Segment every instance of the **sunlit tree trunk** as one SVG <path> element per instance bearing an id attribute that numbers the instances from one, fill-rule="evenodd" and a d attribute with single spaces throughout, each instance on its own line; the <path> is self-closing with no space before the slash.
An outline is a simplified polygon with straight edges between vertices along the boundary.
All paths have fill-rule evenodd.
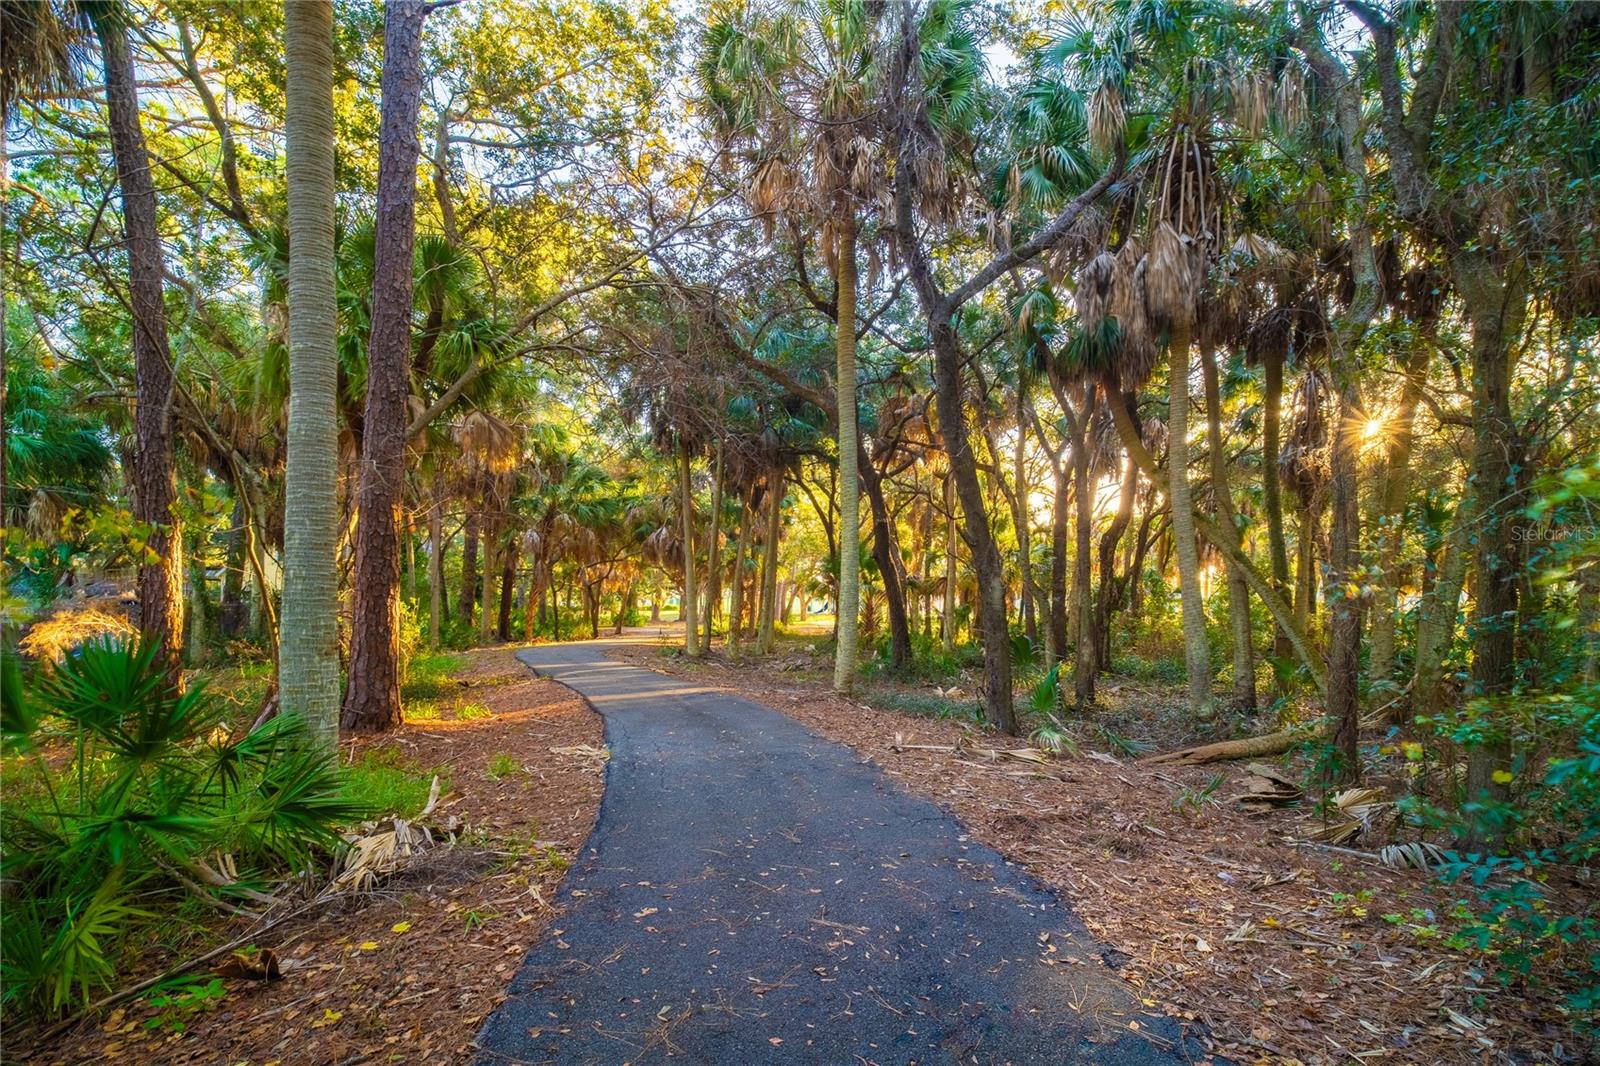
<path id="1" fill-rule="evenodd" d="M 1264 398 L 1262 468 L 1263 505 L 1266 515 L 1269 546 L 1271 579 L 1280 596 L 1287 600 L 1292 597 L 1285 535 L 1280 472 L 1281 410 L 1283 387 L 1283 356 L 1281 352 L 1269 352 L 1264 359 Z M 1274 624 L 1273 656 L 1281 661 L 1294 653 L 1288 634 L 1282 626 Z"/>
<path id="2" fill-rule="evenodd" d="M 350 680 L 342 716 L 343 727 L 358 731 L 381 731 L 400 724 L 398 624 L 399 559 L 396 526 L 404 480 L 411 353 L 412 271 L 418 123 L 421 85 L 421 30 L 429 5 L 418 0 L 390 0 L 386 6 L 374 267 L 368 351 L 368 374 L 354 569 Z"/>
<path id="3" fill-rule="evenodd" d="M 1199 577 L 1199 565 L 1188 470 L 1189 372 L 1190 327 L 1186 324 L 1173 324 L 1169 341 L 1169 413 L 1168 417 L 1169 485 L 1172 531 L 1179 575 L 1189 711 L 1203 720 L 1213 715 L 1210 681 L 1210 655 Z"/>
<path id="4" fill-rule="evenodd" d="M 1026 456 L 1028 433 L 1028 398 L 1025 376 L 1019 368 L 1019 379 L 1015 396 L 1016 438 L 1014 443 L 1013 472 L 1016 534 L 1018 543 L 1020 586 L 1019 609 L 1023 631 L 1032 642 L 1038 644 L 1038 630 L 1035 609 L 1031 552 L 1031 517 L 1029 511 L 1029 489 Z"/>
<path id="5" fill-rule="evenodd" d="M 183 644 L 183 577 L 181 567 L 182 534 L 175 508 L 177 492 L 171 412 L 175 386 L 163 299 L 163 254 L 151 165 L 140 125 L 135 66 L 126 30 L 131 14 L 118 3 L 91 5 L 87 11 L 101 45 L 110 138 L 120 192 L 127 255 L 135 369 L 135 452 L 131 474 L 134 519 L 149 528 L 137 578 L 139 626 L 146 639 L 157 643 L 160 657 L 174 683 L 180 679 Z"/>
<path id="6" fill-rule="evenodd" d="M 944 541 L 946 558 L 943 609 L 941 619 L 941 630 L 943 650 L 947 656 L 954 651 L 956 618 L 957 551 L 958 547 L 956 499 L 953 473 L 947 473 L 944 482 L 944 497 L 946 517 L 946 525 Z"/>
<path id="7" fill-rule="evenodd" d="M 1119 489 L 1118 509 L 1109 527 L 1102 533 L 1099 545 L 1099 578 L 1093 626 L 1097 664 L 1100 670 L 1109 670 L 1111 662 L 1111 629 L 1114 613 L 1121 605 L 1124 590 L 1128 582 L 1136 579 L 1137 575 L 1131 563 L 1123 575 L 1116 574 L 1116 558 L 1118 546 L 1131 521 L 1138 486 L 1136 465 L 1130 460 L 1126 463 Z"/>
<path id="8" fill-rule="evenodd" d="M 1087 390 L 1081 390 L 1075 411 L 1071 405 L 1065 405 L 1065 414 L 1070 423 L 1073 476 L 1073 493 L 1076 502 L 1073 589 L 1074 628 L 1076 632 L 1074 672 L 1074 699 L 1079 712 L 1086 712 L 1094 703 L 1098 659 L 1095 647 L 1095 635 L 1091 615 L 1091 545 L 1093 494 L 1090 485 L 1088 433 L 1090 412 Z"/>
<path id="9" fill-rule="evenodd" d="M 881 476 L 864 454 L 859 469 L 861 483 L 869 500 L 872 520 L 872 552 L 880 574 L 891 632 L 890 649 L 890 668 L 895 671 L 903 671 L 911 666 L 912 652 L 904 577 L 894 533 L 894 524 L 890 515 Z"/>
<path id="10" fill-rule="evenodd" d="M 236 495 L 226 540 L 225 568 L 222 583 L 219 620 L 221 633 L 226 638 L 237 637 L 243 628 L 245 621 L 245 608 L 243 590 L 245 572 L 244 545 L 246 533 L 244 527 L 246 521 L 243 501 Z"/>
<path id="11" fill-rule="evenodd" d="M 857 662 L 860 603 L 860 524 L 859 505 L 860 489 L 856 392 L 856 312 L 857 292 L 856 229 L 852 218 L 836 227 L 836 385 L 838 409 L 838 429 L 840 562 L 834 689 L 845 694 L 853 689 Z"/>
<path id="12" fill-rule="evenodd" d="M 1414 414 L 1424 387 L 1431 354 L 1430 341 L 1418 341 L 1410 354 L 1396 409 L 1384 425 L 1382 441 L 1387 450 L 1376 515 L 1376 560 L 1382 576 L 1372 602 L 1369 674 L 1375 701 L 1386 703 L 1394 699 L 1394 664 L 1396 648 L 1396 618 L 1401 557 L 1404 545 L 1403 519 L 1410 482 L 1410 467 L 1414 436 Z"/>
<path id="13" fill-rule="evenodd" d="M 1207 416 L 1207 433 L 1215 520 L 1224 533 L 1234 538 L 1234 544 L 1242 549 L 1243 545 L 1232 499 L 1228 465 L 1222 442 L 1220 381 L 1214 351 L 1210 345 L 1202 343 L 1201 356 Z M 1227 566 L 1227 593 L 1230 629 L 1230 645 L 1233 679 L 1231 701 L 1236 712 L 1253 712 L 1256 706 L 1255 659 L 1250 619 L 1249 592 L 1241 569 L 1230 561 Z"/>
<path id="14" fill-rule="evenodd" d="M 500 588 L 500 597 L 497 622 L 497 636 L 500 641 L 510 641 L 511 623 L 511 615 L 513 606 L 519 551 L 518 539 L 514 536 L 508 538 L 504 547 Z"/>
<path id="15" fill-rule="evenodd" d="M 338 577 L 335 550 L 339 529 L 337 377 L 337 313 L 335 285 L 333 67 L 333 14 L 330 2 L 306 0 L 285 7 L 285 24 L 288 235 L 291 247 L 288 292 L 289 402 L 284 502 L 284 584 L 279 662 L 279 688 L 282 711 L 300 716 L 326 750 L 337 744 L 340 689 L 340 654 L 337 618 Z"/>
<path id="16" fill-rule="evenodd" d="M 495 620 L 494 599 L 493 594 L 499 554 L 500 521 L 498 517 L 485 514 L 482 536 L 482 551 L 483 559 L 482 592 L 478 620 L 478 642 L 481 646 L 489 642 Z"/>

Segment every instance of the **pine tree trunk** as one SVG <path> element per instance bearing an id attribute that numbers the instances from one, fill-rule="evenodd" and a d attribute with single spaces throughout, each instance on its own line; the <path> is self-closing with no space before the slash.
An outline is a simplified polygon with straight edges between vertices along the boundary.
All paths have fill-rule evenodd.
<path id="1" fill-rule="evenodd" d="M 399 559 L 396 521 L 404 482 L 411 352 L 415 186 L 418 151 L 417 131 L 421 86 L 421 30 L 429 5 L 418 0 L 390 0 L 386 6 L 374 267 L 368 351 L 368 381 L 363 436 L 354 572 L 350 678 L 342 716 L 343 727 L 356 731 L 380 732 L 400 724 L 398 621 Z"/>
<path id="2" fill-rule="evenodd" d="M 856 304 L 857 292 L 856 233 L 853 217 L 836 228 L 836 381 L 838 412 L 838 430 L 840 562 L 834 690 L 846 694 L 853 690 L 857 662 L 860 607 L 860 487 L 856 389 Z"/>
<path id="3" fill-rule="evenodd" d="M 333 15 L 331 2 L 304 0 L 285 7 L 288 234 L 292 252 L 289 266 L 288 323 L 290 390 L 284 499 L 284 585 L 279 664 L 280 707 L 304 720 L 322 748 L 332 752 L 338 741 L 340 681 L 336 544 L 339 532 L 337 376 L 337 313 L 335 285 L 333 67 Z"/>
<path id="4" fill-rule="evenodd" d="M 106 88 L 108 126 L 120 193 L 127 254 L 135 368 L 135 449 L 132 476 L 134 520 L 149 526 L 145 557 L 137 572 L 139 626 L 145 640 L 155 641 L 170 680 L 180 682 L 183 644 L 183 578 L 181 564 L 182 535 L 175 509 L 177 490 L 171 413 L 175 382 L 168 337 L 163 294 L 164 255 L 158 228 L 157 207 L 150 162 L 140 124 L 135 65 L 128 39 L 126 12 L 108 3 L 87 9 L 101 46 Z"/>
<path id="5" fill-rule="evenodd" d="M 1342 375 L 1331 462 L 1331 521 L 1329 563 L 1330 583 L 1325 598 L 1330 608 L 1327 714 L 1334 722 L 1332 745 L 1337 761 L 1330 765 L 1330 780 L 1340 784 L 1352 784 L 1360 780 L 1358 675 L 1362 601 L 1356 573 L 1359 521 L 1357 470 L 1361 430 L 1360 399 L 1351 370 L 1347 368 Z"/>
<path id="6" fill-rule="evenodd" d="M 1214 714 L 1210 683 L 1210 654 L 1199 577 L 1199 564 L 1188 470 L 1189 366 L 1190 329 L 1188 325 L 1173 325 L 1169 342 L 1169 404 L 1168 433 L 1171 522 L 1179 575 L 1188 693 L 1188 709 L 1197 718 L 1208 719 Z"/>
<path id="7" fill-rule="evenodd" d="M 691 456 L 687 442 L 680 437 L 678 445 L 678 472 L 683 549 L 683 589 L 680 612 L 685 628 L 685 652 L 690 657 L 698 657 L 701 652 L 697 610 L 696 555 L 694 541 L 694 503 L 691 478 Z"/>

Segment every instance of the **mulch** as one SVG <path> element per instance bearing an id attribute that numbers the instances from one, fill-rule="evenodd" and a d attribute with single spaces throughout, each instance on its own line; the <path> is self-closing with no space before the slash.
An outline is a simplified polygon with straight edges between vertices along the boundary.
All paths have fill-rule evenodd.
<path id="1" fill-rule="evenodd" d="M 1241 1063 L 1515 1063 L 1580 1061 L 1584 1054 L 1549 987 L 1502 988 L 1483 957 L 1445 947 L 1459 890 L 1416 870 L 1397 871 L 1350 854 L 1291 844 L 1325 823 L 1311 798 L 1299 806 L 1252 813 L 1234 799 L 1246 790 L 1242 766 L 1152 766 L 1091 749 L 1038 766 L 1015 759 L 903 748 L 899 745 L 1021 747 L 1024 741 L 980 735 L 956 722 L 879 709 L 832 693 L 822 681 L 798 678 L 793 663 L 730 662 L 716 655 L 694 664 L 643 645 L 617 653 L 642 666 L 722 687 L 790 715 L 817 733 L 853 748 L 906 788 L 932 800 L 964 822 L 974 836 L 1069 898 L 1075 911 L 1110 949 L 1107 958 L 1148 1004 L 1209 1029 L 1208 1049 Z"/>
<path id="2" fill-rule="evenodd" d="M 30 1062 L 74 1064 L 115 1058 L 140 1063 L 320 1064 L 365 1062 L 460 1063 L 471 1059 L 473 1036 L 503 995 L 523 956 L 559 913 L 552 905 L 561 878 L 593 827 L 604 785 L 604 762 L 591 755 L 551 750 L 604 744 L 601 720 L 583 700 L 555 682 L 533 678 L 514 658 L 512 647 L 472 651 L 440 718 L 410 723 L 384 736 L 353 741 L 352 754 L 380 747 L 424 769 L 435 768 L 450 781 L 434 815 L 460 820 L 456 846 L 433 849 L 367 894 L 274 927 L 256 945 L 274 951 L 284 972 L 279 981 L 228 980 L 214 1009 L 174 1015 L 138 998 L 29 1054 L 16 1046 L 24 1037 L 8 1033 L 7 1060 L 26 1054 Z M 180 958 L 153 956 L 142 961 L 134 978 L 162 972 Z M 207 930 L 213 944 L 248 933 L 248 925 Z M 491 714 L 455 719 L 455 706 L 486 706 Z M 488 772 L 495 757 L 498 770 L 511 758 L 522 767 L 497 779 Z"/>

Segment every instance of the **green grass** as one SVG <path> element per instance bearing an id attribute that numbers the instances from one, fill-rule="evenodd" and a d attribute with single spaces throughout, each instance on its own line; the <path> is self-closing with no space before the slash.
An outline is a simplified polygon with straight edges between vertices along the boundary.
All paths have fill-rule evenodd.
<path id="1" fill-rule="evenodd" d="M 432 779 L 437 771 L 441 781 L 441 791 L 448 791 L 449 779 L 446 773 L 424 768 L 394 748 L 384 747 L 367 750 L 359 761 L 345 769 L 345 798 L 361 805 L 375 816 L 394 815 L 409 817 L 416 815 L 427 802 Z"/>
<path id="2" fill-rule="evenodd" d="M 466 660 L 462 656 L 442 653 L 414 657 L 407 666 L 401 690 L 402 700 L 406 702 L 437 699 L 454 686 L 450 676 L 465 666 Z"/>
<path id="3" fill-rule="evenodd" d="M 522 770 L 522 765 L 516 757 L 506 752 L 495 753 L 489 760 L 487 767 L 487 775 L 494 780 L 500 780 Z"/>
<path id="4" fill-rule="evenodd" d="M 971 700 L 956 700 L 931 694 L 892 692 L 871 697 L 872 702 L 886 709 L 926 717 L 945 719 L 976 719 L 980 717 L 978 704 Z"/>
<path id="5" fill-rule="evenodd" d="M 455 719 L 460 720 L 472 720 L 492 717 L 493 713 L 487 706 L 481 703 L 473 702 L 460 704 L 455 708 Z"/>

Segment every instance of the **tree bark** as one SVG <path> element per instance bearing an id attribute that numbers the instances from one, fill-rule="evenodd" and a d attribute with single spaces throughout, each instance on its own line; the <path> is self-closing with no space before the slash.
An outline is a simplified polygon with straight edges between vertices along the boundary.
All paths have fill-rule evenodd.
<path id="1" fill-rule="evenodd" d="M 1407 493 L 1410 486 L 1410 462 L 1413 448 L 1415 411 L 1425 384 L 1431 354 L 1430 341 L 1418 340 L 1410 353 L 1396 409 L 1385 429 L 1387 452 L 1379 493 L 1376 519 L 1377 563 L 1383 576 L 1371 605 L 1369 674 L 1374 700 L 1390 700 L 1394 687 L 1394 664 L 1396 649 L 1396 618 L 1401 557 L 1404 549 L 1403 521 Z"/>
<path id="2" fill-rule="evenodd" d="M 761 590 L 757 639 L 757 649 L 760 654 L 770 654 L 774 648 L 776 613 L 774 599 L 776 594 L 778 554 L 784 475 L 782 468 L 776 468 L 768 476 L 768 515 L 765 533 L 766 537 L 761 575 Z"/>
<path id="3" fill-rule="evenodd" d="M 1215 520 L 1224 533 L 1233 533 L 1235 545 L 1242 551 L 1243 543 L 1231 494 L 1231 487 L 1221 433 L 1221 403 L 1219 374 L 1213 347 L 1204 343 L 1200 346 L 1207 415 L 1207 433 Z M 1250 618 L 1249 592 L 1244 577 L 1237 564 L 1230 561 L 1227 565 L 1227 592 L 1230 628 L 1230 645 L 1233 680 L 1231 698 L 1234 711 L 1252 713 L 1256 707 L 1255 660 Z"/>
<path id="4" fill-rule="evenodd" d="M 696 555 L 694 543 L 694 503 L 691 479 L 691 456 L 687 441 L 680 436 L 678 444 L 678 474 L 683 550 L 683 589 L 680 612 L 685 628 L 685 652 L 690 657 L 697 657 L 701 654 L 700 637 L 698 630 L 698 615 L 696 569 Z"/>
<path id="5" fill-rule="evenodd" d="M 1284 524 L 1280 471 L 1281 409 L 1283 385 L 1283 353 L 1271 352 L 1264 359 L 1264 406 L 1262 460 L 1263 500 L 1268 530 L 1271 579 L 1280 596 L 1287 600 L 1291 598 L 1291 592 Z M 1280 625 L 1274 625 L 1273 656 L 1285 660 L 1294 653 L 1287 631 Z"/>
<path id="6" fill-rule="evenodd" d="M 1171 329 L 1169 344 L 1169 413 L 1168 422 L 1169 478 L 1173 536 L 1179 576 L 1188 691 L 1188 709 L 1195 717 L 1205 719 L 1213 715 L 1209 645 L 1199 579 L 1199 563 L 1188 470 L 1189 366 L 1190 327 L 1178 322 Z"/>
<path id="7" fill-rule="evenodd" d="M 500 595 L 497 623 L 497 636 L 501 642 L 510 641 L 512 611 L 519 554 L 518 537 L 508 537 L 503 554 Z"/>
<path id="8" fill-rule="evenodd" d="M 164 253 L 158 229 L 157 206 L 148 153 L 140 124 L 136 73 L 127 31 L 127 13 L 115 4 L 90 6 L 89 14 L 101 47 L 106 86 L 108 125 L 120 193 L 129 278 L 129 304 L 132 313 L 136 387 L 132 517 L 149 528 L 147 554 L 137 570 L 139 624 L 144 640 L 153 642 L 173 684 L 180 682 L 183 644 L 183 580 L 181 561 L 182 534 L 175 508 L 177 489 L 171 414 L 174 380 L 163 298 Z"/>
<path id="9" fill-rule="evenodd" d="M 896 672 L 907 670 L 911 666 L 912 650 L 904 581 L 892 523 L 880 476 L 869 460 L 859 467 L 861 481 L 868 497 L 872 515 L 872 552 L 881 576 L 891 633 L 890 650 L 890 668 Z"/>
<path id="10" fill-rule="evenodd" d="M 738 650 L 743 634 L 743 618 L 745 606 L 745 561 L 750 549 L 752 531 L 758 523 L 759 517 L 752 509 L 752 493 L 741 493 L 740 505 L 739 530 L 731 574 L 731 598 L 728 622 L 728 646 L 730 650 Z M 652 604 L 652 621 L 659 621 L 656 605 Z"/>
<path id="11" fill-rule="evenodd" d="M 722 536 L 721 524 L 724 490 L 724 453 L 723 442 L 719 440 L 716 447 L 708 553 L 707 578 L 703 624 L 704 628 L 703 647 L 708 650 L 712 647 L 715 618 L 720 606 L 722 568 L 721 564 Z"/>
<path id="12" fill-rule="evenodd" d="M 340 706 L 340 662 L 336 544 L 339 532 L 337 376 L 337 313 L 335 283 L 333 65 L 333 11 L 326 0 L 302 0 L 285 7 L 286 102 L 288 233 L 291 250 L 288 291 L 289 401 L 285 482 L 283 607 L 278 669 L 280 709 L 304 720 L 321 748 L 331 752 L 337 747 Z"/>
<path id="13" fill-rule="evenodd" d="M 1095 701 L 1095 686 L 1098 664 L 1091 610 L 1091 548 L 1093 495 L 1090 484 L 1088 438 L 1090 412 L 1088 389 L 1080 389 L 1076 408 L 1063 402 L 1063 411 L 1070 425 L 1073 478 L 1073 493 L 1075 500 L 1073 590 L 1072 601 L 1076 638 L 1074 670 L 1074 700 L 1079 713 L 1087 713 Z"/>
<path id="14" fill-rule="evenodd" d="M 457 609 L 462 625 L 469 627 L 473 624 L 478 582 L 478 552 L 480 536 L 481 516 L 478 500 L 468 499 L 465 503 L 467 509 L 464 522 L 461 583 Z M 478 482 L 476 478 L 474 484 L 475 490 Z"/>
<path id="15" fill-rule="evenodd" d="M 859 505 L 860 487 L 856 387 L 856 312 L 857 294 L 856 231 L 853 217 L 836 227 L 836 351 L 840 527 L 839 584 L 834 690 L 847 695 L 853 690 L 857 663 L 860 607 L 860 522 Z"/>
<path id="16" fill-rule="evenodd" d="M 398 652 L 398 509 L 404 482 L 411 352 L 415 186 L 418 151 L 417 131 L 421 86 L 421 31 L 429 6 L 419 0 L 390 0 L 386 6 L 375 250 L 368 355 L 368 384 L 364 419 L 354 573 L 350 681 L 342 716 L 344 728 L 369 732 L 390 729 L 401 722 Z"/>
<path id="17" fill-rule="evenodd" d="M 437 651 L 440 640 L 440 621 L 444 606 L 442 598 L 443 586 L 443 498 L 441 485 L 436 481 L 429 509 L 429 547 L 428 576 L 430 596 L 429 627 L 429 649 Z"/>
<path id="18" fill-rule="evenodd" d="M 944 482 L 944 494 L 946 517 L 946 526 L 944 539 L 946 556 L 945 581 L 941 620 L 941 631 L 943 651 L 949 656 L 954 651 L 957 568 L 957 513 L 953 473 L 947 473 Z"/>

